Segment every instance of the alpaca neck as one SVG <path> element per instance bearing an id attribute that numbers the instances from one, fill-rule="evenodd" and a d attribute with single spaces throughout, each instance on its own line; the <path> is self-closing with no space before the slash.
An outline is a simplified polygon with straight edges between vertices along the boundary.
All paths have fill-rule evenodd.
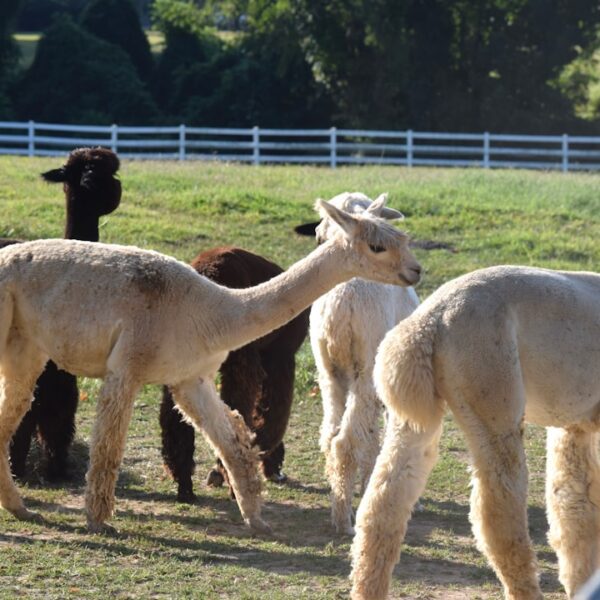
<path id="1" fill-rule="evenodd" d="M 338 244 L 331 242 L 321 245 L 305 258 L 291 266 L 288 270 L 264 283 L 250 288 L 231 290 L 237 302 L 235 314 L 229 314 L 225 334 L 220 342 L 222 348 L 231 350 L 242 346 L 282 326 L 308 307 L 318 298 L 336 285 L 349 279 L 357 274 L 346 259 L 348 251 Z"/>
<path id="2" fill-rule="evenodd" d="M 99 240 L 99 218 L 97 214 L 89 213 L 90 208 L 85 206 L 81 207 L 81 204 L 74 201 L 70 197 L 67 201 L 67 214 L 64 237 L 68 239 L 96 242 Z"/>

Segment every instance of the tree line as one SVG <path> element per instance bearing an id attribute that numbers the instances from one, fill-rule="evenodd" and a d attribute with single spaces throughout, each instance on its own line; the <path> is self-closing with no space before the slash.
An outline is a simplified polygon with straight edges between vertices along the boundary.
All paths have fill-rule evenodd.
<path id="1" fill-rule="evenodd" d="M 600 131 L 600 81 L 597 58 L 600 5 L 594 0 L 222 0 L 4 0 L 0 4 L 0 119 L 37 120 L 66 123 L 177 124 L 209 126 L 324 127 L 332 125 L 355 128 L 538 133 L 596 133 Z M 42 34 L 31 66 L 20 69 L 18 48 L 11 36 L 16 30 L 40 30 Z M 164 35 L 164 49 L 153 54 L 143 27 L 149 24 Z"/>

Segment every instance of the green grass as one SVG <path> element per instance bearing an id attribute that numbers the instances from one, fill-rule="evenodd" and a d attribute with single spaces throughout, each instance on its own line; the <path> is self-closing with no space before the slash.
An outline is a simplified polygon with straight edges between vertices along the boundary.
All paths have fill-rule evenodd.
<path id="1" fill-rule="evenodd" d="M 191 507 L 175 503 L 173 483 L 163 474 L 158 421 L 159 389 L 147 386 L 137 400 L 117 495 L 117 511 L 112 523 L 121 531 L 116 537 L 91 535 L 85 532 L 82 495 L 90 429 L 99 382 L 83 380 L 86 399 L 80 404 L 74 461 L 75 480 L 67 486 L 48 487 L 38 467 L 38 451 L 32 453 L 31 475 L 21 489 L 29 506 L 38 510 L 48 519 L 44 525 L 22 523 L 0 513 L 0 598 L 346 598 L 350 538 L 336 536 L 330 529 L 328 491 L 317 441 L 321 412 L 320 398 L 310 393 L 316 377 L 312 357 L 306 343 L 299 356 L 294 407 L 286 439 L 287 453 L 285 466 L 291 485 L 264 484 L 265 516 L 275 531 L 273 538 L 253 537 L 243 525 L 236 506 L 223 490 L 206 489 L 202 483 L 213 458 L 204 442 L 198 439 L 196 488 L 201 502 Z M 376 167 L 331 170 L 313 167 L 252 167 L 193 162 L 179 163 L 123 161 L 121 172 L 124 192 L 120 210 L 102 220 L 101 240 L 150 247 L 189 261 L 201 249 L 233 242 L 287 266 L 313 249 L 313 241 L 292 235 L 293 225 L 314 218 L 311 206 L 316 197 L 329 197 L 344 190 L 361 190 L 372 196 L 387 190 L 391 205 L 405 212 L 404 226 L 416 239 L 443 242 L 456 250 L 415 251 L 427 271 L 417 291 L 423 299 L 446 280 L 479 267 L 502 263 L 529 264 L 557 268 L 598 270 L 600 259 L 600 176 L 506 171 L 404 169 Z M 501 598 L 500 586 L 473 542 L 468 521 L 469 478 L 464 438 L 448 416 L 439 460 L 423 497 L 424 512 L 416 513 L 410 524 L 400 564 L 395 568 L 393 598 Z M 61 187 L 42 182 L 37 174 L 58 165 L 58 160 L 0 157 L 0 235 L 31 239 L 62 236 L 64 209 Z M 543 588 L 548 598 L 563 597 L 556 575 L 556 560 L 545 540 L 546 525 L 543 504 L 544 434 L 539 428 L 529 428 L 527 437 L 530 471 L 530 531 L 540 558 Z"/>

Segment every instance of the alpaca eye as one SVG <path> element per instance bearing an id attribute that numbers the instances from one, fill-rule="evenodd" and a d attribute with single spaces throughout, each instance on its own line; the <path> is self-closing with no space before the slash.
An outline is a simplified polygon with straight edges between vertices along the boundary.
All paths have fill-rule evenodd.
<path id="1" fill-rule="evenodd" d="M 369 247 L 372 252 L 376 253 L 380 253 L 386 251 L 386 248 L 382 246 L 373 245 L 369 244 Z"/>

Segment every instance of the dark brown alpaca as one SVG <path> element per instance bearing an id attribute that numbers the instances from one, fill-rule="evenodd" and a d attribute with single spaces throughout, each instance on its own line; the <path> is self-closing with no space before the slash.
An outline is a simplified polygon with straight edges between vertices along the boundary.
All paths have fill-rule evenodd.
<path id="1" fill-rule="evenodd" d="M 49 360 L 43 373 L 38 379 L 32 407 L 23 419 L 11 442 L 10 455 L 12 473 L 23 478 L 32 437 L 36 435 L 46 457 L 46 475 L 50 480 L 63 479 L 68 476 L 67 462 L 68 454 L 75 432 L 75 417 L 78 401 L 78 391 L 76 377 L 60 369 Z M 63 167 L 43 173 L 42 177 L 49 182 L 62 182 L 66 201 L 66 215 L 65 238 L 89 241 L 99 241 L 99 218 L 112 212 L 119 206 L 121 195 L 121 183 L 115 176 L 119 168 L 119 159 L 111 150 L 100 148 L 80 148 L 72 151 Z M 9 244 L 15 240 L 6 240 Z"/>
<path id="2" fill-rule="evenodd" d="M 310 310 L 306 310 L 286 325 L 255 341 L 231 353 L 221 367 L 221 398 L 233 409 L 237 409 L 256 436 L 256 442 L 261 451 L 262 466 L 265 477 L 275 480 L 284 480 L 281 470 L 284 457 L 283 437 L 286 430 L 292 404 L 295 369 L 295 354 L 306 337 Z M 160 411 L 160 421 L 162 433 L 162 453 L 165 465 L 178 485 L 177 500 L 184 502 L 194 502 L 192 476 L 194 469 L 194 428 L 182 421 L 180 413 L 176 410 L 169 390 L 165 386 Z M 227 287 L 242 288 L 255 286 L 283 272 L 279 266 L 257 255 L 236 247 L 221 247 L 201 253 L 191 264 L 197 272 Z M 209 483 L 220 485 L 227 477 L 219 460 L 209 476 Z"/>

